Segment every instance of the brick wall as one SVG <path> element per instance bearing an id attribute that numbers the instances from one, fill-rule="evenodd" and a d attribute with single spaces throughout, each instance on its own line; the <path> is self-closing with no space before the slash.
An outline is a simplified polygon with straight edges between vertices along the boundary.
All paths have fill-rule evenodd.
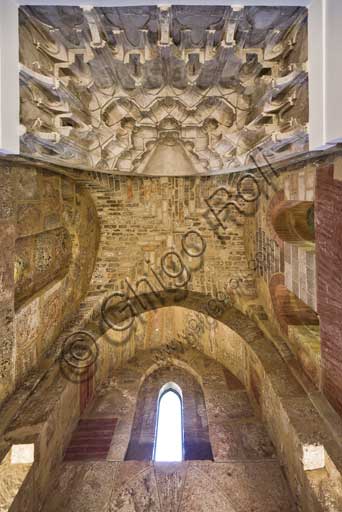
<path id="1" fill-rule="evenodd" d="M 318 310 L 320 321 L 322 364 L 322 383 L 324 392 L 336 409 L 342 413 L 342 375 L 341 371 L 342 363 L 342 181 L 334 180 L 334 170 L 333 166 L 319 168 L 317 174 L 316 201 L 316 244 L 317 250 Z"/>
<path id="2" fill-rule="evenodd" d="M 92 312 L 101 302 L 105 294 L 113 290 L 126 290 L 125 277 L 134 285 L 144 275 L 157 290 L 161 288 L 151 270 L 152 266 L 157 272 L 161 267 L 161 256 L 172 247 L 180 254 L 191 273 L 190 289 L 214 295 L 218 290 L 227 290 L 231 279 L 240 279 L 239 291 L 231 289 L 241 296 L 249 298 L 255 297 L 254 275 L 250 268 L 245 254 L 244 231 L 245 217 L 232 210 L 233 221 L 225 223 L 227 229 L 219 231 L 220 239 L 211 224 L 215 220 L 213 216 L 206 220 L 205 213 L 208 208 L 204 200 L 220 186 L 232 187 L 232 176 L 222 176 L 207 178 L 135 178 L 119 177 L 97 180 L 90 174 L 84 181 L 95 202 L 101 225 L 101 237 L 96 265 L 86 300 L 81 304 L 80 318 L 91 316 Z M 182 237 L 190 228 L 200 232 L 207 245 L 203 258 L 190 258 L 183 253 L 181 243 Z M 164 273 L 163 278 L 170 286 L 175 287 L 175 280 L 166 278 Z M 139 286 L 139 291 L 144 291 L 143 286 Z"/>
<path id="3" fill-rule="evenodd" d="M 317 312 L 316 289 L 316 257 L 314 248 L 310 249 L 297 246 L 284 242 L 285 268 L 285 285 L 302 300 Z M 316 171 L 313 166 L 308 166 L 296 173 L 293 173 L 284 180 L 284 191 L 286 200 L 314 201 L 315 200 Z"/>

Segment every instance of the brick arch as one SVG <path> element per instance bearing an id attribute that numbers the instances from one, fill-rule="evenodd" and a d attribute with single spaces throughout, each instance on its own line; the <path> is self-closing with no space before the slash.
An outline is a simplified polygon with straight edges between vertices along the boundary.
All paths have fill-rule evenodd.
<path id="1" fill-rule="evenodd" d="M 183 361 L 179 358 L 175 357 L 167 357 L 162 363 L 159 361 L 153 364 L 145 371 L 140 384 L 140 388 L 142 387 L 146 379 L 157 370 L 164 366 L 172 366 L 177 368 L 190 374 L 197 382 L 199 386 L 203 389 L 203 384 L 202 379 L 198 371 L 194 367 Z"/>
<path id="2" fill-rule="evenodd" d="M 111 316 L 115 323 L 127 321 L 133 310 L 136 318 L 147 312 L 170 306 L 179 306 L 200 313 L 202 313 L 224 324 L 240 336 L 248 343 L 254 342 L 256 337 L 263 335 L 256 325 L 254 321 L 241 311 L 237 307 L 227 296 L 224 302 L 218 292 L 217 297 L 193 290 L 177 289 L 159 290 L 157 296 L 154 292 L 147 293 L 143 293 L 129 299 L 131 308 L 123 308 L 122 302 L 118 305 L 108 309 Z M 109 327 L 102 322 L 102 328 L 104 333 L 110 331 Z M 122 338 L 125 339 L 125 333 Z"/>
<path id="3" fill-rule="evenodd" d="M 275 240 L 279 247 L 283 248 L 283 241 L 278 235 L 274 228 L 273 221 L 274 223 L 274 218 L 285 199 L 284 191 L 282 190 L 274 194 L 269 204 L 267 209 L 266 216 L 267 225 L 272 235 L 272 238 Z"/>
<path id="4" fill-rule="evenodd" d="M 213 456 L 210 442 L 205 400 L 202 388 L 192 372 L 188 371 L 184 366 L 176 364 L 165 365 L 155 369 L 146 376 L 139 390 L 129 445 L 126 453 L 125 460 L 152 460 L 155 437 L 159 393 L 163 385 L 171 381 L 176 383 L 182 391 L 184 434 L 184 460 L 212 460 Z M 198 413 L 200 409 L 202 413 L 200 417 Z"/>
<path id="5" fill-rule="evenodd" d="M 272 276 L 269 287 L 271 297 L 274 311 L 282 331 L 286 335 L 288 335 L 288 327 L 291 325 L 318 325 L 319 321 L 318 316 L 314 310 L 307 305 L 301 300 L 285 286 L 284 274 L 278 273 Z"/>
<path id="6" fill-rule="evenodd" d="M 241 381 L 251 392 L 259 406 L 262 407 L 261 400 L 264 370 L 257 370 L 247 367 L 245 358 L 246 352 L 250 351 L 256 361 L 261 357 L 259 364 L 261 369 L 264 364 L 268 365 L 268 358 L 274 358 L 280 364 L 281 356 L 275 347 L 265 336 L 254 320 L 238 309 L 232 303 L 226 304 L 208 295 L 190 290 L 177 290 L 160 291 L 160 297 L 156 303 L 154 293 L 140 295 L 131 299 L 131 303 L 137 317 L 144 316 L 159 309 L 168 308 L 183 308 L 195 312 L 204 314 L 218 325 L 222 327 L 226 337 L 231 330 L 235 336 L 235 345 L 231 346 L 229 342 L 224 342 L 224 352 L 230 354 L 232 361 L 237 362 L 235 350 L 245 354 L 234 368 L 230 363 L 230 358 L 226 361 L 221 360 L 219 354 L 214 354 L 202 347 L 196 347 L 206 355 L 225 366 L 237 382 Z M 133 335 L 133 340 L 122 334 L 121 341 L 112 343 L 118 355 L 118 368 L 128 360 L 120 359 L 123 352 L 121 346 L 136 345 L 135 350 L 139 350 L 141 339 L 136 342 Z M 157 348 L 167 353 L 172 362 L 172 355 L 183 350 L 187 346 L 187 342 L 181 337 L 174 343 L 164 345 L 160 343 Z M 111 343 L 111 335 L 114 331 L 107 329 L 102 337 Z M 150 336 L 151 332 L 146 331 L 145 338 Z M 143 303 L 146 308 L 141 308 Z"/>
<path id="7" fill-rule="evenodd" d="M 303 246 L 314 243 L 315 239 L 313 216 L 314 214 L 314 203 L 311 201 L 296 201 L 292 200 L 279 202 L 270 213 L 271 222 L 274 230 L 280 240 L 296 245 Z"/>

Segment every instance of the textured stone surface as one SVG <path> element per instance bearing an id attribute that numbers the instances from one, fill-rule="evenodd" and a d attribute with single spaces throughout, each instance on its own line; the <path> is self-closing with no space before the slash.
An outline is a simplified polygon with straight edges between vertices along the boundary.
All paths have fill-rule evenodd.
<path id="1" fill-rule="evenodd" d="M 49 231 L 18 239 L 16 245 L 16 304 L 18 305 L 55 279 L 61 279 L 67 273 L 71 258 L 71 242 L 69 232 L 64 228 L 58 228 Z"/>
<path id="2" fill-rule="evenodd" d="M 21 108 L 21 121 L 25 128 L 21 141 L 21 152 L 43 160 L 80 168 L 111 173 L 133 173 L 137 175 L 192 175 L 242 167 L 259 159 L 259 150 L 266 150 L 269 160 L 275 160 L 306 148 L 307 98 L 307 10 L 302 8 L 285 7 L 175 6 L 162 6 L 92 8 L 40 6 L 20 8 Z"/>
<path id="3" fill-rule="evenodd" d="M 1 270 L 0 290 L 1 294 L 0 310 L 4 316 L 0 327 L 2 331 L 1 360 L 0 382 L 4 376 L 4 384 L 0 383 L 0 403 L 13 388 L 21 383 L 29 371 L 35 368 L 38 362 L 67 322 L 78 308 L 79 302 L 86 292 L 93 269 L 98 242 L 98 223 L 95 208 L 89 195 L 79 186 L 76 191 L 75 183 L 59 175 L 24 166 L 7 168 L 0 163 L 0 180 L 4 218 L 0 217 L 1 227 L 0 241 L 2 249 L 0 258 Z"/>
<path id="4" fill-rule="evenodd" d="M 112 470 L 116 474 L 110 487 L 111 493 L 104 510 L 151 510 L 172 512 L 179 510 L 216 510 L 220 505 L 223 510 L 241 511 L 250 506 L 259 512 L 266 503 L 266 510 L 273 512 L 275 503 L 279 504 L 279 510 L 290 511 L 292 506 L 290 495 L 279 469 L 273 447 L 263 425 L 255 415 L 241 384 L 233 375 L 213 361 L 194 351 L 179 353 L 182 371 L 172 368 L 168 357 L 161 354 L 158 359 L 159 373 L 153 372 L 147 377 L 158 389 L 171 378 L 181 386 L 186 384 L 189 389 L 182 390 L 190 396 L 195 391 L 185 383 L 183 375 L 187 368 L 202 375 L 208 418 L 210 439 L 219 472 L 210 463 L 194 464 L 190 461 L 186 463 L 159 463 L 152 466 L 148 460 L 113 463 Z M 134 423 L 145 425 L 147 416 L 153 418 L 148 424 L 152 433 L 152 443 L 155 428 L 157 401 L 157 395 L 150 386 L 142 386 L 144 397 L 138 391 L 142 371 L 146 372 L 154 359 L 153 355 L 140 353 L 122 372 L 118 371 L 116 375 L 100 389 L 91 406 L 85 413 L 85 418 L 105 418 L 114 410 L 119 413 L 118 426 L 127 429 L 133 420 L 132 409 L 137 409 L 131 436 L 135 436 Z M 80 487 L 73 485 L 66 510 L 74 510 L 76 502 L 80 510 L 91 510 L 92 501 L 83 497 L 83 489 L 86 484 L 82 483 Z M 89 481 L 90 475 L 95 475 L 97 465 L 92 465 L 83 480 Z M 51 498 L 53 503 L 60 503 L 59 491 L 55 488 Z M 109 479 L 104 482 L 103 495 L 108 496 Z M 191 430 L 197 418 L 189 416 L 187 421 Z M 113 438 L 113 451 L 120 438 L 115 431 Z M 185 414 L 191 413 L 191 401 L 187 400 Z M 49 500 L 46 511 L 54 510 Z M 147 453 L 145 459 L 151 459 L 151 453 Z M 109 459 L 105 470 L 111 467 Z M 232 488 L 236 495 L 232 500 Z M 228 470 L 222 473 L 223 465 Z M 218 473 L 218 482 L 213 476 Z M 227 491 L 221 491 L 225 484 Z M 259 484 L 253 483 L 257 477 Z M 129 440 L 126 435 L 126 447 Z M 214 402 L 210 397 L 215 395 Z M 102 473 L 98 470 L 99 479 Z"/>
<path id="5" fill-rule="evenodd" d="M 274 171 L 262 185 L 262 191 L 255 216 L 246 219 L 245 228 L 246 253 L 248 260 L 253 261 L 259 278 L 256 282 L 258 294 L 264 310 L 254 316 L 259 325 L 264 324 L 284 358 L 295 357 L 305 375 L 318 387 L 320 386 L 322 371 L 319 357 L 320 345 L 316 295 L 316 269 L 315 242 L 305 242 L 294 245 L 281 239 L 276 233 L 274 223 L 279 208 L 290 200 L 300 205 L 314 200 L 316 185 L 316 168 L 309 164 L 287 173 L 278 173 Z"/>
<path id="6" fill-rule="evenodd" d="M 20 512 L 20 510 L 24 510 L 28 512 L 33 512 L 34 500 L 35 497 L 33 492 L 31 464 L 11 464 L 11 451 L 9 451 L 6 457 L 0 462 L 0 512 L 6 512 L 10 510 L 14 512 Z"/>
<path id="7" fill-rule="evenodd" d="M 310 325 L 295 326 L 291 325 L 289 328 L 289 343 L 301 364 L 305 372 L 318 387 L 320 387 L 321 375 L 321 347 L 320 330 L 319 325 Z"/>
<path id="8" fill-rule="evenodd" d="M 16 235 L 15 230 L 15 185 L 13 173 L 9 167 L 2 167 L 0 178 L 0 191 L 1 195 L 0 206 L 0 244 L 1 248 L 0 255 L 0 335 L 1 339 L 0 350 L 0 402 L 14 390 L 14 366 L 13 362 L 15 357 L 14 294 L 14 255 L 15 239 Z"/>
<path id="9" fill-rule="evenodd" d="M 285 283 L 288 288 L 317 312 L 317 292 L 316 263 L 316 255 L 315 248 L 303 245 L 295 246 L 284 242 L 285 277 Z M 316 177 L 316 169 L 310 165 L 301 170 L 297 173 L 293 173 L 284 180 L 284 194 L 286 199 L 300 201 L 313 201 L 315 197 Z"/>
<path id="10" fill-rule="evenodd" d="M 274 457 L 275 453 L 274 448 L 263 425 L 255 422 L 255 418 L 248 422 L 228 422 L 223 425 L 211 425 L 210 429 L 215 461 L 225 461 L 231 459 L 258 459 Z"/>
<path id="11" fill-rule="evenodd" d="M 155 463 L 154 466 L 155 475 L 158 491 L 161 510 L 167 512 L 178 512 L 180 504 L 182 499 L 186 476 L 189 464 L 169 463 Z"/>
<path id="12" fill-rule="evenodd" d="M 233 511 L 241 512 L 250 509 L 258 512 L 263 510 L 285 512 L 295 511 L 297 509 L 293 505 L 286 482 L 280 468 L 277 463 L 271 462 L 264 463 L 260 462 L 256 463 L 249 463 L 223 464 L 193 463 L 194 470 L 201 473 L 207 482 L 211 482 L 211 487 L 218 489 L 229 501 Z M 215 510 L 215 507 L 209 510 Z"/>
<path id="13" fill-rule="evenodd" d="M 63 503 L 63 509 L 67 512 L 108 512 L 191 512 L 195 511 L 206 512 L 216 512 L 220 510 L 227 512 L 242 512 L 248 510 L 255 512 L 296 512 L 285 480 L 279 467 L 276 462 L 259 463 L 196 463 L 192 462 L 147 464 L 140 462 L 107 463 L 86 466 L 81 469 L 83 478 L 74 479 L 68 489 L 64 487 L 65 478 L 61 475 L 52 494 L 44 508 L 44 512 L 57 512 L 62 491 L 67 498 Z M 66 464 L 62 471 L 70 471 Z"/>
<path id="14" fill-rule="evenodd" d="M 100 357 L 108 362 L 97 366 L 96 381 L 101 386 L 84 412 L 84 418 L 107 418 L 112 416 L 114 411 L 118 421 L 107 458 L 108 462 L 123 461 L 129 442 L 139 388 L 143 380 L 154 368 L 175 365 L 196 373 L 203 384 L 208 420 L 210 439 L 217 468 L 229 463 L 234 469 L 238 463 L 246 466 L 246 470 L 237 473 L 239 482 L 245 482 L 245 472 L 255 481 L 251 464 L 277 465 L 272 446 L 260 420 L 261 414 L 287 472 L 288 478 L 297 501 L 306 506 L 305 512 L 332 512 L 327 506 L 316 500 L 323 485 L 327 499 L 338 503 L 338 458 L 339 450 L 313 404 L 270 343 L 266 342 L 255 327 L 237 312 L 231 320 L 249 342 L 250 346 L 238 335 L 222 324 L 210 346 L 208 331 L 199 336 L 199 348 L 220 361 L 226 369 L 187 345 L 185 340 L 171 350 L 171 340 L 178 338 L 178 331 L 189 319 L 187 310 L 171 307 L 158 311 L 158 322 L 154 312 L 145 313 L 142 319 L 146 328 L 143 338 L 139 339 L 139 350 L 133 351 L 112 345 L 104 336 L 99 342 L 101 347 Z M 70 417 L 70 403 L 79 404 L 77 387 L 57 372 L 44 382 L 23 407 L 20 415 L 11 425 L 5 437 L 11 442 L 23 442 L 23 436 L 33 432 L 39 435 L 36 469 L 37 502 L 39 506 L 49 496 L 48 489 L 56 478 L 56 473 L 70 435 L 77 422 L 78 408 L 74 406 Z M 150 462 L 123 462 L 123 484 L 115 477 L 120 489 L 114 488 L 111 507 L 127 506 L 129 511 L 139 506 L 136 497 L 142 496 L 142 507 L 150 506 L 159 509 L 155 497 L 155 477 L 150 470 Z M 307 475 L 301 462 L 303 446 L 318 442 L 329 452 L 329 468 L 317 483 L 317 475 Z M 282 500 L 278 495 L 280 487 L 278 482 L 276 491 L 266 495 L 264 489 L 271 485 L 259 482 L 257 487 L 234 484 L 235 493 L 247 491 L 243 503 L 266 503 L 272 512 L 273 503 Z M 249 403 L 241 382 L 236 378 L 241 374 L 244 382 L 250 383 L 247 367 L 258 376 L 258 393 L 257 416 Z M 231 503 L 232 493 L 227 493 L 228 501 L 222 497 L 222 483 L 220 483 L 218 495 L 223 502 Z M 122 350 L 121 368 L 113 369 L 113 362 L 118 363 L 116 354 Z M 240 350 L 239 343 L 244 344 L 243 357 L 234 358 L 234 352 Z M 157 324 L 160 333 L 155 332 L 152 347 L 150 336 Z M 196 487 L 193 493 L 199 503 L 201 490 Z M 199 480 L 208 479 L 207 468 Z M 74 488 L 64 493 L 69 497 L 73 496 Z M 250 388 L 249 395 L 252 399 L 254 391 Z M 232 370 L 236 376 L 228 374 L 228 369 Z M 215 478 L 210 478 L 211 487 Z M 269 476 L 274 472 L 265 472 Z M 150 499 L 145 493 L 150 492 Z M 71 498 L 79 500 L 79 496 Z"/>

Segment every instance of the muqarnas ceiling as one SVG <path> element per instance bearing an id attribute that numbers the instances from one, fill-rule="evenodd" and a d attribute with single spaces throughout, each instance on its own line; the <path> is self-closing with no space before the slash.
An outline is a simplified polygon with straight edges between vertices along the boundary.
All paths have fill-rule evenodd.
<path id="1" fill-rule="evenodd" d="M 20 8 L 21 153 L 49 162 L 81 169 L 113 173 L 153 175 L 189 175 L 228 172 L 262 161 L 265 156 L 271 162 L 306 150 L 308 141 L 307 9 L 287 7 L 159 6 L 107 8 L 46 6 Z"/>

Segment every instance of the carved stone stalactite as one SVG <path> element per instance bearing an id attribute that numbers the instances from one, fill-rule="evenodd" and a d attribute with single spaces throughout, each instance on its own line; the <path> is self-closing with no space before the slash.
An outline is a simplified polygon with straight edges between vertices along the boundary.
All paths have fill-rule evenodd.
<path id="1" fill-rule="evenodd" d="M 174 6 L 159 6 L 107 8 L 42 6 L 20 8 L 21 152 L 39 159 L 76 168 L 113 174 L 182 175 L 208 174 L 242 168 L 260 160 L 260 149 L 271 162 L 307 149 L 307 12 L 305 8 Z"/>

